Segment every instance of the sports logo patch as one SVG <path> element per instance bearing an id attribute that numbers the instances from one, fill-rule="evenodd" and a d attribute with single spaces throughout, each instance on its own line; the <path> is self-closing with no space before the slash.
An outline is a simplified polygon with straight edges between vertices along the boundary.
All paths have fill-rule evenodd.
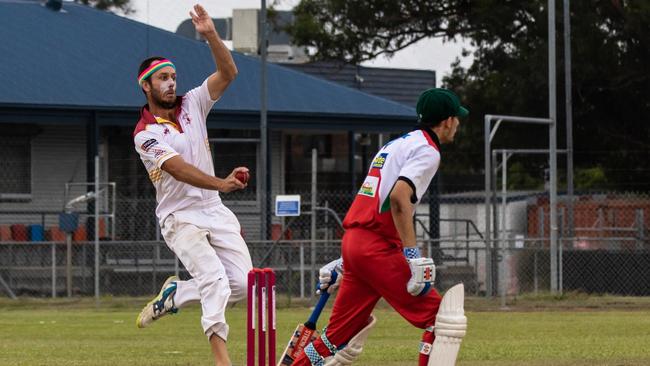
<path id="1" fill-rule="evenodd" d="M 154 155 L 155 158 L 158 158 L 166 153 L 166 151 L 162 149 L 157 148 L 153 148 L 152 151 Z"/>
<path id="2" fill-rule="evenodd" d="M 371 167 L 374 168 L 382 169 L 386 160 L 388 153 L 381 153 L 374 159 Z"/>
<path id="3" fill-rule="evenodd" d="M 379 177 L 367 176 L 358 193 L 359 195 L 363 195 L 371 197 L 374 197 L 376 193 L 379 181 Z"/>
<path id="4" fill-rule="evenodd" d="M 424 355 L 429 355 L 431 352 L 432 344 L 424 342 L 421 342 L 420 345 L 420 353 Z"/>
<path id="5" fill-rule="evenodd" d="M 146 141 L 141 145 L 142 150 L 143 150 L 146 152 L 148 152 L 150 147 L 157 145 L 158 143 L 156 139 L 150 139 Z"/>
<path id="6" fill-rule="evenodd" d="M 429 267 L 427 267 L 424 271 L 424 280 L 429 281 L 433 280 L 432 279 L 432 269 Z"/>

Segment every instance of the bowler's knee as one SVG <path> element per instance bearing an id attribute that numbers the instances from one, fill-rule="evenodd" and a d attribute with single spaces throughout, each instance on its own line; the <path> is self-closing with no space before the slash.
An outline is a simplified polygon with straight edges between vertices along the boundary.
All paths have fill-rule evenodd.
<path id="1" fill-rule="evenodd" d="M 209 293 L 213 293 L 219 296 L 224 297 L 228 297 L 231 295 L 231 291 L 228 279 L 223 271 L 216 270 L 211 272 L 203 274 L 203 287 L 202 292 L 205 291 Z"/>
<path id="2" fill-rule="evenodd" d="M 246 298 L 247 294 L 247 274 L 242 271 L 234 271 L 229 279 L 230 289 L 231 289 L 230 302 L 235 302 L 240 301 Z"/>

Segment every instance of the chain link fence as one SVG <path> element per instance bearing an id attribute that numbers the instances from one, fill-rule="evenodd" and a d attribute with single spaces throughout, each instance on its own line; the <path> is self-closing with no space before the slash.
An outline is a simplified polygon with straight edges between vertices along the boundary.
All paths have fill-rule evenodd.
<path id="1" fill-rule="evenodd" d="M 0 295 L 37 297 L 110 295 L 143 296 L 156 293 L 166 277 L 173 274 L 188 278 L 187 271 L 165 244 L 156 219 L 154 193 L 139 160 L 118 159 L 100 163 L 98 196 L 94 194 L 95 185 L 87 175 L 93 165 L 82 159 L 49 158 L 42 155 L 29 161 L 40 164 L 15 174 L 9 169 L 4 169 L 0 199 Z M 435 259 L 438 271 L 436 286 L 443 291 L 458 281 L 464 283 L 469 294 L 510 298 L 523 294 L 548 292 L 550 287 L 549 201 L 544 189 L 517 190 L 516 186 L 509 191 L 496 193 L 491 201 L 491 238 L 485 238 L 486 221 L 484 191 L 427 194 L 417 209 L 415 221 L 418 243 L 425 254 Z M 571 200 L 561 194 L 559 205 L 559 290 L 646 296 L 650 295 L 650 242 L 648 238 L 650 223 L 650 197 L 644 193 L 579 193 Z M 354 197 L 350 190 L 316 190 L 316 206 L 312 207 L 312 190 L 287 189 L 281 194 L 300 194 L 302 215 L 294 217 L 275 217 L 272 213 L 265 219 L 260 203 L 266 196 L 253 178 L 247 191 L 222 195 L 223 201 L 238 217 L 255 266 L 273 267 L 278 274 L 278 292 L 291 298 L 312 297 L 318 269 L 326 263 L 340 256 L 340 243 L 344 232 L 341 223 Z M 234 167 L 224 163 L 216 169 L 223 175 Z M 234 151 L 225 163 L 243 153 Z M 15 161 L 3 163 L 18 165 L 26 162 Z M 269 229 L 262 230 L 265 220 Z"/>

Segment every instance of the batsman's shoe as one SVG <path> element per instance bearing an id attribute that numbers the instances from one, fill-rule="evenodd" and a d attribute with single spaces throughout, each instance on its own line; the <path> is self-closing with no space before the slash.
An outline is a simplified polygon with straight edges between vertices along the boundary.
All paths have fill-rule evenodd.
<path id="1" fill-rule="evenodd" d="M 144 328 L 150 325 L 154 321 L 169 313 L 175 313 L 179 310 L 174 305 L 174 295 L 176 291 L 178 278 L 175 276 L 170 276 L 164 283 L 159 294 L 150 301 L 142 310 L 135 321 L 138 328 Z"/>

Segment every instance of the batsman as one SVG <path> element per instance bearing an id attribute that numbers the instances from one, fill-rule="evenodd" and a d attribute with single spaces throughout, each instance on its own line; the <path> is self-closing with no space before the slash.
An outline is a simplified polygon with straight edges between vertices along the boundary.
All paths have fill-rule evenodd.
<path id="1" fill-rule="evenodd" d="M 321 289 L 330 284 L 331 270 L 336 270 L 342 275 L 325 291 L 339 290 L 328 325 L 319 338 L 305 348 L 292 365 L 319 365 L 334 366 L 351 364 L 357 359 L 376 320 L 371 312 L 382 297 L 403 317 L 414 326 L 424 330 L 420 346 L 419 366 L 454 366 L 467 325 L 463 307 L 464 291 L 462 283 L 453 287 L 442 297 L 433 287 L 435 267 L 432 259 L 422 257 L 416 243 L 416 234 L 413 220 L 416 208 L 439 167 L 441 159 L 441 144 L 453 142 L 461 118 L 469 114 L 454 93 L 446 89 L 434 88 L 425 91 L 420 95 L 416 107 L 418 125 L 416 129 L 388 143 L 375 155 L 365 179 L 343 222 L 346 231 L 342 243 L 342 257 L 323 267 L 320 273 Z"/>

